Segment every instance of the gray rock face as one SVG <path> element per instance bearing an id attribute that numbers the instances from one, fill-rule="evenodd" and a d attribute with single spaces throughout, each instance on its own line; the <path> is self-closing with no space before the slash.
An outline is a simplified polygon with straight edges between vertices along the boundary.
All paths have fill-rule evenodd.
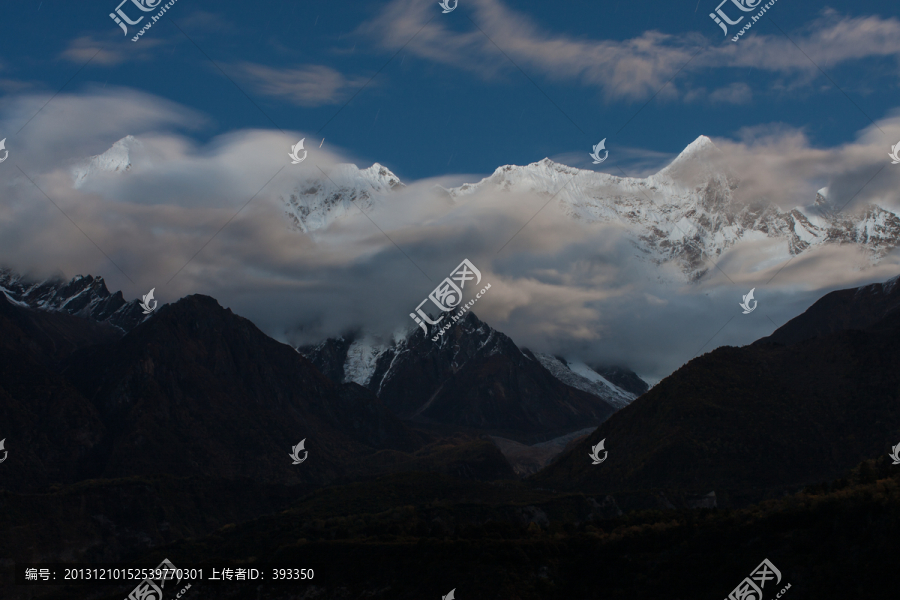
<path id="1" fill-rule="evenodd" d="M 595 383 L 570 373 L 572 381 L 566 381 L 546 368 L 540 359 L 528 350 L 519 348 L 509 337 L 487 325 L 470 312 L 436 342 L 427 337 L 417 328 L 407 336 L 384 345 L 365 339 L 327 340 L 315 346 L 300 348 L 301 352 L 337 383 L 356 382 L 373 391 L 390 409 L 403 418 L 439 424 L 469 427 L 530 444 L 598 424 L 635 396 L 610 384 L 589 391 Z M 561 363 L 558 369 L 567 370 Z"/>

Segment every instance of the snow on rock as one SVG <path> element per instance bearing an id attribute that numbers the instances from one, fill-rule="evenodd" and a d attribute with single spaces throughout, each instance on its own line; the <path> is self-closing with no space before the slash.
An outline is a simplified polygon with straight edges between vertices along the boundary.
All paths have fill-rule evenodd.
<path id="1" fill-rule="evenodd" d="M 442 190 L 455 202 L 484 191 L 535 193 L 554 201 L 557 208 L 572 219 L 590 223 L 612 223 L 621 226 L 635 248 L 635 258 L 659 265 L 670 262 L 676 263 L 687 280 L 698 281 L 709 271 L 713 260 L 738 243 L 758 235 L 785 241 L 787 254 L 794 256 L 823 244 L 853 244 L 865 249 L 875 263 L 900 244 L 900 215 L 875 205 L 861 207 L 850 213 L 837 210 L 828 199 L 828 188 L 821 188 L 811 204 L 786 211 L 768 201 L 751 204 L 736 201 L 734 195 L 741 181 L 725 164 L 724 155 L 707 136 L 700 136 L 685 148 L 668 166 L 645 178 L 622 177 L 566 166 L 546 159 L 525 166 L 505 165 L 479 182 Z M 294 229 L 310 235 L 357 211 L 378 211 L 392 194 L 405 186 L 393 172 L 377 163 L 364 170 L 348 163 L 335 166 L 325 176 L 317 171 L 305 171 L 282 195 L 286 216 Z M 134 169 L 136 155 L 143 155 L 141 142 L 132 136 L 126 136 L 101 155 L 95 156 L 73 170 L 76 189 L 100 174 L 124 174 Z"/>
<path id="2" fill-rule="evenodd" d="M 104 322 L 127 331 L 146 318 L 139 307 L 138 300 L 126 301 L 121 292 L 110 294 L 102 277 L 83 276 L 79 275 L 66 282 L 61 276 L 42 280 L 32 280 L 8 269 L 0 269 L 0 289 L 6 297 L 20 305 L 39 310 L 62 312 L 100 322 Z"/>
<path id="3" fill-rule="evenodd" d="M 448 335 L 422 349 L 414 340 L 421 335 L 417 327 L 411 326 L 395 332 L 389 340 L 360 330 L 347 338 L 332 338 L 314 345 L 305 346 L 300 352 L 336 382 L 358 384 L 370 389 L 380 396 L 385 383 L 404 376 L 411 346 L 417 348 L 416 352 L 434 352 L 433 360 L 452 367 L 453 372 L 459 371 L 474 357 L 486 358 L 498 354 L 535 359 L 556 378 L 565 384 L 595 396 L 615 409 L 623 408 L 637 396 L 611 382 L 582 362 L 558 358 L 521 349 L 509 338 L 480 320 L 470 313 L 466 320 L 456 326 L 463 328 L 463 337 L 453 339 Z"/>
<path id="4" fill-rule="evenodd" d="M 347 351 L 347 356 L 344 368 L 344 382 L 352 382 L 366 387 L 375 371 L 377 359 L 387 346 L 379 343 L 370 338 L 363 338 L 352 342 Z"/>
<path id="5" fill-rule="evenodd" d="M 611 383 L 582 362 L 566 360 L 566 365 L 556 357 L 548 354 L 534 353 L 542 365 L 555 377 L 569 386 L 600 397 L 618 409 L 628 405 L 636 396 Z"/>
<path id="6" fill-rule="evenodd" d="M 133 156 L 135 152 L 143 149 L 143 144 L 133 136 L 129 135 L 114 143 L 107 151 L 99 155 L 93 156 L 85 162 L 75 167 L 72 172 L 75 189 L 83 187 L 91 178 L 99 174 L 112 173 L 124 173 L 130 171 L 133 165 Z"/>
<path id="7" fill-rule="evenodd" d="M 308 233 L 327 228 L 333 222 L 350 213 L 354 213 L 360 210 L 367 212 L 381 207 L 384 199 L 397 189 L 405 186 L 388 168 L 376 163 L 366 169 L 359 169 L 353 164 L 340 164 L 333 168 L 326 176 L 307 176 L 296 183 L 287 196 L 282 198 L 286 206 L 286 214 L 296 229 Z"/>
<path id="8" fill-rule="evenodd" d="M 635 256 L 659 264 L 675 261 L 689 280 L 699 280 L 711 268 L 706 258 L 716 258 L 732 246 L 756 233 L 786 241 L 789 254 L 795 256 L 815 246 L 830 243 L 848 243 L 861 246 L 868 251 L 873 261 L 881 259 L 900 243 L 900 215 L 874 205 L 861 208 L 853 213 L 839 213 L 827 202 L 828 188 L 820 189 L 812 206 L 785 211 L 773 204 L 762 203 L 749 205 L 735 201 L 734 194 L 741 182 L 724 163 L 724 154 L 705 136 L 700 136 L 665 168 L 646 178 L 619 177 L 603 173 L 569 167 L 547 159 L 525 166 L 505 165 L 480 182 L 445 190 L 453 200 L 460 200 L 485 190 L 536 193 L 554 201 L 558 209 L 573 219 L 587 222 L 614 223 L 623 226 L 636 250 Z"/>

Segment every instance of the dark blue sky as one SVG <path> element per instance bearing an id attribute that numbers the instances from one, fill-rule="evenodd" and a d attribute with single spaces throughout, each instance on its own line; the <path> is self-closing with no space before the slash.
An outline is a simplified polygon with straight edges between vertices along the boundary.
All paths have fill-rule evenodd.
<path id="1" fill-rule="evenodd" d="M 361 167 L 379 161 L 407 180 L 447 173 L 488 173 L 501 164 L 525 164 L 550 156 L 584 167 L 590 147 L 605 136 L 612 157 L 664 161 L 701 134 L 738 139 L 748 128 L 785 126 L 802 129 L 814 146 L 829 147 L 849 142 L 861 130 L 889 114 L 897 104 L 898 61 L 896 3 L 881 2 L 814 3 L 780 0 L 736 44 L 708 17 L 718 2 L 508 2 L 460 0 L 457 10 L 443 15 L 436 0 L 367 3 L 314 0 L 249 2 L 180 0 L 136 43 L 130 38 L 144 23 L 131 27 L 127 38 L 109 16 L 118 0 L 88 3 L 26 2 L 7 4 L 0 28 L 0 86 L 6 102 L 13 93 L 77 93 L 94 87 L 117 86 L 142 90 L 192 108 L 209 119 L 188 133 L 199 141 L 241 128 L 300 130 L 356 156 Z M 122 9 L 134 19 L 143 14 L 128 1 Z M 734 19 L 743 14 L 738 11 L 730 2 L 722 8 Z M 630 174 L 640 166 L 626 161 L 618 163 Z M 14 130 L 2 134 L 13 143 Z"/>

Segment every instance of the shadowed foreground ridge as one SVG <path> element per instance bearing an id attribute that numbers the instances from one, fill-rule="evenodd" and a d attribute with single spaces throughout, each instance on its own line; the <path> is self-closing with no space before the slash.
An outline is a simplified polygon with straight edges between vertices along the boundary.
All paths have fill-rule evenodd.
<path id="1" fill-rule="evenodd" d="M 416 445 L 412 434 L 375 399 L 358 397 L 331 383 L 290 347 L 266 337 L 251 322 L 233 314 L 210 297 L 194 295 L 164 307 L 117 342 L 76 352 L 67 359 L 63 372 L 102 420 L 106 433 L 83 463 L 83 476 L 121 477 L 136 474 L 166 473 L 175 475 L 240 476 L 268 483 L 324 482 L 344 473 L 339 457 L 367 452 L 366 446 L 410 449 Z M 323 457 L 302 471 L 283 469 L 282 459 L 287 449 L 306 437 Z"/>
<path id="2" fill-rule="evenodd" d="M 755 344 L 779 343 L 788 345 L 848 329 L 865 329 L 900 308 L 900 275 L 882 283 L 877 283 L 857 288 L 834 291 L 826 295 L 817 301 L 806 311 L 779 328 L 771 335 L 758 340 Z"/>
<path id="3" fill-rule="evenodd" d="M 900 328 L 900 311 L 893 310 L 881 319 L 870 320 L 864 329 L 844 329 L 842 323 L 831 326 L 835 332 L 787 346 L 763 341 L 742 348 L 722 347 L 691 361 L 611 418 L 595 432 L 534 477 L 537 484 L 556 488 L 608 493 L 634 492 L 697 495 L 715 491 L 720 502 L 740 504 L 798 489 L 804 485 L 836 477 L 862 460 L 890 452 L 889 440 L 900 439 Z M 604 438 L 609 457 L 599 468 L 586 459 L 591 447 Z M 822 331 L 830 328 L 823 323 L 813 326 Z"/>

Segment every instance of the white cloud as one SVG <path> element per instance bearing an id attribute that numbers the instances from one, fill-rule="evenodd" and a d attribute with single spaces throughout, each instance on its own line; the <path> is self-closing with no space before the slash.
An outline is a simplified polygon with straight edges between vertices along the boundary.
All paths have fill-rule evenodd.
<path id="1" fill-rule="evenodd" d="M 548 205 L 499 253 L 500 247 L 546 203 L 548 198 L 516 193 L 487 193 L 452 205 L 433 190 L 451 177 L 411 182 L 379 211 L 350 214 L 313 240 L 290 229 L 280 198 L 306 177 L 350 159 L 341 149 L 313 150 L 301 165 L 291 165 L 286 152 L 305 132 L 236 131 L 200 145 L 174 131 L 202 122 L 202 115 L 156 97 L 116 88 L 76 95 L 62 93 L 32 123 L 14 147 L 15 163 L 3 163 L 0 187 L 0 262 L 21 270 L 100 274 L 131 299 L 155 287 L 162 303 L 193 293 L 209 294 L 275 336 L 308 341 L 361 325 L 386 333 L 413 324 L 408 313 L 465 257 L 473 261 L 493 288 L 476 306 L 478 316 L 530 348 L 630 366 L 654 380 L 691 358 L 731 317 L 735 318 L 703 351 L 721 344 L 746 344 L 771 332 L 829 290 L 896 276 L 900 259 L 895 253 L 876 266 L 851 246 L 831 246 L 784 263 L 785 243 L 763 237 L 738 244 L 717 260 L 732 282 L 715 270 L 699 285 L 663 283 L 675 268 L 636 261 L 634 247 L 617 225 L 579 222 Z M 836 148 L 816 148 L 797 130 L 777 126 L 744 130 L 740 141 L 716 140 L 744 182 L 740 189 L 747 202 L 763 197 L 787 206 L 809 202 L 818 186 L 829 185 L 834 195 L 850 197 L 873 170 L 889 162 L 883 136 L 872 126 L 860 132 L 855 142 Z M 99 154 L 128 133 L 137 135 L 146 149 L 127 172 L 96 179 L 79 190 L 74 190 L 71 169 L 90 154 Z M 870 201 L 897 207 L 900 171 L 887 166 L 847 210 Z M 0 117 L 1 123 L 20 123 L 44 98 L 20 97 Z M 760 309 L 742 316 L 736 303 L 754 286 Z M 134 281 L 129 283 L 61 212 L 61 208 Z M 879 126 L 900 140 L 900 116 L 880 121 Z M 20 166 L 60 208 L 54 205 L 10 164 Z M 771 284 L 764 283 L 784 267 Z"/>

